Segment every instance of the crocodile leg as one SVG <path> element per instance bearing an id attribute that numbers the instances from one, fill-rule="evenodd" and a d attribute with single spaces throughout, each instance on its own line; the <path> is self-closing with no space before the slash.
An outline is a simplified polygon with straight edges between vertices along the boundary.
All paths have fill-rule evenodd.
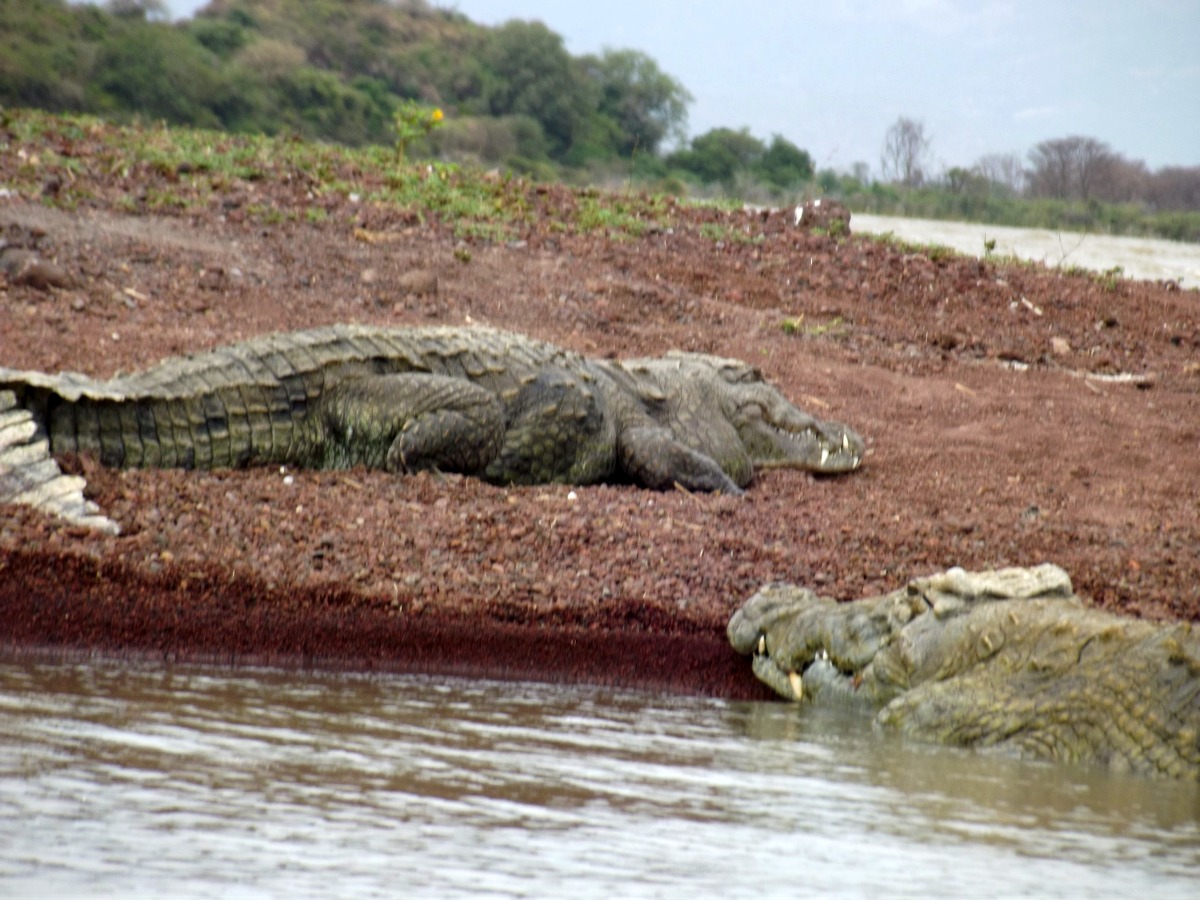
<path id="1" fill-rule="evenodd" d="M 639 424 L 622 431 L 618 441 L 618 455 L 623 469 L 636 483 L 655 489 L 668 489 L 677 484 L 687 490 L 705 492 L 720 491 L 727 494 L 740 495 L 744 492 L 712 457 L 692 449 L 676 440 L 669 429 L 652 424 Z"/>
<path id="2" fill-rule="evenodd" d="M 560 368 L 551 366 L 523 387 L 511 404 L 503 449 L 488 467 L 486 477 L 491 482 L 505 484 L 539 484 L 555 482 L 575 484 L 592 484 L 611 478 L 616 470 L 615 427 L 605 408 L 604 399 L 588 380 Z"/>
<path id="3" fill-rule="evenodd" d="M 307 455 L 323 468 L 346 468 L 357 464 L 401 473 L 429 469 L 475 474 L 483 471 L 500 450 L 504 439 L 504 412 L 496 395 L 464 379 L 428 374 L 402 373 L 348 378 L 326 390 L 309 416 Z"/>

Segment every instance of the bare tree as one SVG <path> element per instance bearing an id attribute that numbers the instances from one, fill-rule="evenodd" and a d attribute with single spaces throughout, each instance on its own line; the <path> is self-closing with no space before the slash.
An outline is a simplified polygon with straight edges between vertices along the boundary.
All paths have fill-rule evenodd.
<path id="1" fill-rule="evenodd" d="M 1113 154 L 1099 169 L 1093 181 L 1093 194 L 1102 200 L 1120 203 L 1134 202 L 1145 198 L 1150 175 L 1146 164 L 1140 160 L 1130 160 L 1118 154 Z"/>
<path id="2" fill-rule="evenodd" d="M 971 169 L 979 176 L 1013 194 L 1019 194 L 1024 190 L 1026 179 L 1026 172 L 1019 156 L 1014 153 L 999 154 L 999 153 L 985 155 L 978 160 Z"/>
<path id="3" fill-rule="evenodd" d="M 1037 195 L 1065 199 L 1088 199 L 1097 194 L 1097 188 L 1119 158 L 1106 143 L 1093 138 L 1078 136 L 1045 141 L 1038 144 L 1029 154 L 1032 170 L 1030 176 L 1032 192 Z"/>
<path id="4" fill-rule="evenodd" d="M 930 145 L 930 138 L 926 135 L 923 123 L 901 116 L 887 131 L 881 159 L 881 169 L 884 178 L 911 187 L 919 186 L 925 179 L 926 158 Z"/>
<path id="5" fill-rule="evenodd" d="M 1030 188 L 1034 195 L 1066 199 L 1071 196 L 1073 184 L 1073 150 L 1069 139 L 1043 141 L 1028 153 L 1032 168 L 1030 175 Z"/>
<path id="6" fill-rule="evenodd" d="M 1148 176 L 1145 191 L 1145 200 L 1158 210 L 1200 210 L 1200 167 L 1165 167 Z"/>
<path id="7" fill-rule="evenodd" d="M 1107 144 L 1092 138 L 1085 138 L 1080 141 L 1075 157 L 1076 179 L 1080 198 L 1086 200 L 1095 194 L 1107 175 L 1114 168 L 1114 164 L 1118 159 Z"/>

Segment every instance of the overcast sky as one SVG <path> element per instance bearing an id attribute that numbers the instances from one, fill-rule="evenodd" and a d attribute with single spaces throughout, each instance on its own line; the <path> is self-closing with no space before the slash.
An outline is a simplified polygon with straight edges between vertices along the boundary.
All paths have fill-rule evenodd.
<path id="1" fill-rule="evenodd" d="M 564 38 L 568 51 L 577 55 L 614 47 L 644 51 L 695 96 L 688 115 L 692 136 L 717 126 L 747 127 L 761 139 L 778 133 L 810 152 L 819 166 L 845 169 L 862 160 L 877 174 L 885 130 L 902 115 L 924 123 L 935 168 L 970 164 L 986 153 L 1025 153 L 1041 140 L 1078 134 L 1103 140 L 1119 153 L 1157 168 L 1167 165 L 1200 165 L 1200 0 L 738 0 L 610 0 L 582 3 L 571 0 L 434 0 L 483 24 L 497 24 L 512 18 L 540 20 Z M 167 0 L 175 16 L 188 16 L 203 2 Z"/>

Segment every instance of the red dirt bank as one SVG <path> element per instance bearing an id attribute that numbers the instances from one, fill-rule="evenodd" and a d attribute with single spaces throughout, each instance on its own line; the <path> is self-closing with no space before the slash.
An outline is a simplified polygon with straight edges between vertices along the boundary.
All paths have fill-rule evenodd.
<path id="1" fill-rule="evenodd" d="M 833 479 L 786 471 L 760 473 L 745 499 L 654 493 L 625 486 L 498 488 L 456 477 L 393 478 L 381 473 L 108 471 L 85 459 L 66 462 L 87 475 L 91 495 L 124 529 L 115 539 L 81 531 L 21 507 L 0 507 L 0 645 L 227 661 L 287 663 L 606 682 L 737 697 L 762 696 L 746 665 L 724 643 L 727 616 L 763 581 L 789 579 L 846 599 L 880 592 L 932 570 L 1057 562 L 1072 574 L 1077 590 L 1108 609 L 1157 618 L 1200 618 L 1200 296 L 1168 284 L 1117 283 L 1113 289 L 1088 277 L 955 257 L 934 261 L 886 243 L 803 234 L 786 217 L 676 209 L 671 228 L 620 242 L 555 226 L 577 196 L 558 187 L 538 193 L 539 215 L 513 245 L 460 244 L 446 226 L 417 227 L 402 212 L 339 201 L 320 225 L 254 222 L 232 195 L 175 215 L 112 211 L 121 184 L 97 183 L 94 206 L 68 214 L 22 199 L 0 200 L 0 236 L 65 269 L 74 286 L 62 289 L 0 280 L 0 365 L 48 370 L 77 369 L 101 376 L 264 332 L 346 321 L 391 325 L 472 322 L 529 333 L 593 355 L 654 355 L 678 347 L 750 360 L 799 405 L 857 428 L 872 448 L 861 472 Z M 301 204 L 290 184 L 266 181 L 243 186 L 259 204 Z M 1087 374 L 1135 374 L 1138 384 L 1087 379 Z M 374 243 L 355 239 L 359 227 L 388 237 Z"/>

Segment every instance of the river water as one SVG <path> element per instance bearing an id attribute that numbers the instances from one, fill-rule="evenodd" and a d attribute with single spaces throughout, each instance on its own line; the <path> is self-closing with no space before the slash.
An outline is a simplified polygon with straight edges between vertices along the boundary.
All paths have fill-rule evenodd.
<path id="1" fill-rule="evenodd" d="M 940 244 L 977 257 L 984 255 L 985 241 L 994 242 L 993 253 L 1000 257 L 1009 256 L 1043 263 L 1050 267 L 1079 267 L 1100 272 L 1120 266 L 1123 277 L 1144 280 L 1174 280 L 1186 289 L 1200 288 L 1200 244 L 1145 238 L 1122 237 L 1030 228 L 1020 228 L 982 224 L 879 216 L 854 213 L 851 220 L 851 230 L 856 233 L 890 234 L 908 242 Z"/>
<path id="2" fill-rule="evenodd" d="M 872 734 L 865 721 L 847 713 L 825 714 L 780 703 L 743 703 L 575 686 L 279 671 L 214 669 L 104 661 L 73 663 L 0 659 L 0 896 L 342 897 L 678 897 L 875 896 L 1200 897 L 1200 787 L 899 742 Z"/>

